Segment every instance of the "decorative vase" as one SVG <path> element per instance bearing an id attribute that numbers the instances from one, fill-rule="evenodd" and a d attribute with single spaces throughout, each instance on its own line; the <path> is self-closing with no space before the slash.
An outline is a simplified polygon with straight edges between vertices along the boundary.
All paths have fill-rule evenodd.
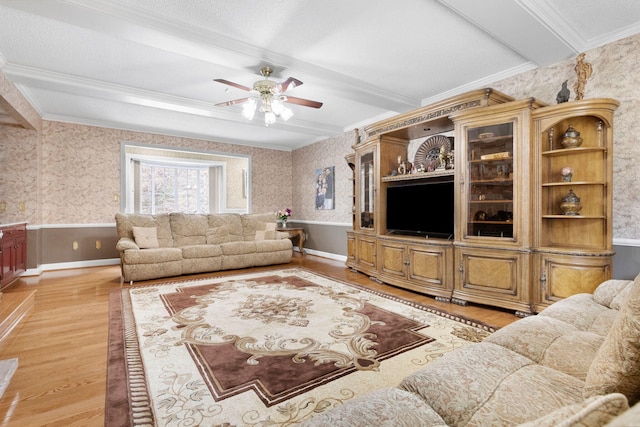
<path id="1" fill-rule="evenodd" d="M 582 209 L 582 205 L 580 202 L 580 198 L 574 193 L 572 189 L 570 189 L 568 194 L 561 200 L 560 208 L 562 209 L 564 215 L 575 216 L 579 215 L 580 210 Z"/>
<path id="2" fill-rule="evenodd" d="M 576 131 L 570 124 L 568 128 L 562 136 L 561 145 L 564 148 L 574 148 L 578 147 L 582 144 L 583 140 L 580 136 L 580 132 Z"/>
<path id="3" fill-rule="evenodd" d="M 281 228 L 287 228 L 287 221 L 285 220 L 284 219 L 281 223 Z"/>

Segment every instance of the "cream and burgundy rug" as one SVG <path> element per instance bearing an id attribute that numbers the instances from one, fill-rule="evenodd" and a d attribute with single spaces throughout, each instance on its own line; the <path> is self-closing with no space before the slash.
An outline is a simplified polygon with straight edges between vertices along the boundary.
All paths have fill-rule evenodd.
<path id="1" fill-rule="evenodd" d="M 485 338 L 494 329 L 474 321 L 446 314 L 431 308 L 316 274 L 306 270 L 294 268 L 192 281 L 118 289 L 110 295 L 109 355 L 105 417 L 105 426 L 282 426 L 293 425 L 327 408 L 335 406 L 374 389 L 397 385 L 401 379 L 449 351 Z"/>

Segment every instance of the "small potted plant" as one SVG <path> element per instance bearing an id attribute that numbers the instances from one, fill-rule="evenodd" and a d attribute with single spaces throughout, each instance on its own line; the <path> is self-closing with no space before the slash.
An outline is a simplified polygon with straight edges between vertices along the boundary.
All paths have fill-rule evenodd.
<path id="1" fill-rule="evenodd" d="M 281 226 L 282 228 L 286 228 L 287 220 L 291 217 L 292 213 L 291 209 L 289 208 L 285 208 L 287 209 L 279 210 L 276 212 L 276 216 L 278 221 L 281 222 Z"/>

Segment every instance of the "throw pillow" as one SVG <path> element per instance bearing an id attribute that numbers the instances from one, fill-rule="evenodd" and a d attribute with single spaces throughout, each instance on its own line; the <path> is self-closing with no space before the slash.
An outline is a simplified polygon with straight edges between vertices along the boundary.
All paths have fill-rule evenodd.
<path id="1" fill-rule="evenodd" d="M 275 223 L 265 223 L 265 230 L 256 230 L 255 235 L 255 240 L 272 240 L 276 239 L 277 235 L 276 234 L 276 230 L 277 224 Z"/>
<path id="2" fill-rule="evenodd" d="M 157 227 L 137 227 L 133 226 L 132 229 L 135 241 L 139 248 L 143 249 L 146 248 L 158 248 L 159 244 L 157 236 Z"/>
<path id="3" fill-rule="evenodd" d="M 268 231 L 275 231 L 277 227 L 277 223 L 273 222 L 274 223 L 266 223 L 265 226 L 265 230 Z"/>
<path id="4" fill-rule="evenodd" d="M 616 392 L 624 394 L 632 406 L 640 400 L 640 274 L 631 285 L 632 289 L 622 307 L 604 341 L 591 364 L 585 381 L 584 398 Z"/>
<path id="5" fill-rule="evenodd" d="M 520 425 L 519 427 L 596 427 L 603 426 L 628 409 L 628 402 L 624 395 L 617 393 L 613 393 L 603 396 L 595 396 L 578 403 L 565 406 L 558 409 L 542 417 L 530 422 Z"/>

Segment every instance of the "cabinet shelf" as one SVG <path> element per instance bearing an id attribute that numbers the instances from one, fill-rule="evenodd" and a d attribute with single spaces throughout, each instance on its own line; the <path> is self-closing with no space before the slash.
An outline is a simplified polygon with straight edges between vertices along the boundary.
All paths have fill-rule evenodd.
<path id="1" fill-rule="evenodd" d="M 409 174 L 392 176 L 386 176 L 381 178 L 382 183 L 383 182 L 408 181 L 414 180 L 434 178 L 443 177 L 453 177 L 456 171 L 452 169 L 448 169 L 446 170 L 427 172 L 421 172 Z"/>
<path id="2" fill-rule="evenodd" d="M 582 153 L 601 152 L 606 152 L 606 148 L 600 147 L 575 147 L 577 148 L 559 149 L 541 152 L 542 156 L 550 157 L 557 156 L 562 156 L 573 155 Z"/>
<path id="3" fill-rule="evenodd" d="M 511 225 L 514 223 L 511 221 L 477 221 L 473 220 L 471 221 L 467 221 L 471 224 L 482 224 L 501 225 Z"/>
<path id="4" fill-rule="evenodd" d="M 513 135 L 497 135 L 497 136 L 481 138 L 477 138 L 469 139 L 469 143 L 472 144 L 488 144 L 494 142 L 502 141 L 507 140 L 513 140 Z"/>
<path id="5" fill-rule="evenodd" d="M 507 199 L 503 199 L 501 200 L 497 199 L 495 200 L 474 200 L 470 201 L 470 204 L 476 205 L 481 204 L 497 204 L 512 203 L 513 201 L 514 200 Z"/>
<path id="6" fill-rule="evenodd" d="M 606 185 L 606 183 L 601 181 L 576 181 L 566 182 L 560 181 L 562 182 L 557 182 L 543 183 L 542 186 L 545 187 L 563 187 L 561 186 L 568 187 L 572 186 L 591 185 L 602 185 L 602 186 Z"/>
<path id="7" fill-rule="evenodd" d="M 578 220 L 599 219 L 606 219 L 606 217 L 605 216 L 583 215 L 570 215 L 554 214 L 552 215 L 542 215 L 542 218 L 547 219 L 553 219 L 574 220 Z"/>
<path id="8" fill-rule="evenodd" d="M 486 159 L 477 159 L 469 160 L 470 165 L 471 164 L 483 164 L 504 163 L 512 163 L 513 159 L 513 157 L 502 157 L 504 158 Z"/>
<path id="9" fill-rule="evenodd" d="M 489 179 L 485 180 L 471 180 L 470 183 L 473 184 L 478 184 L 501 185 L 512 186 L 513 184 L 513 180 L 511 179 Z"/>

